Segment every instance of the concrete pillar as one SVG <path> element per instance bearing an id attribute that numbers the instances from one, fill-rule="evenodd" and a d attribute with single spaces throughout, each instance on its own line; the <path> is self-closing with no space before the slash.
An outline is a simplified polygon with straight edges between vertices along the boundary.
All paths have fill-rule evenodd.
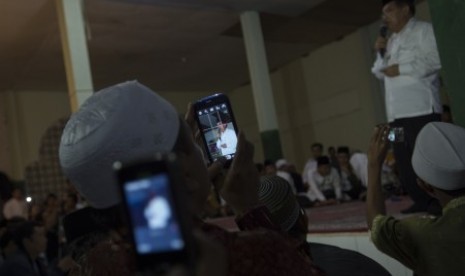
<path id="1" fill-rule="evenodd" d="M 245 45 L 252 87 L 255 105 L 257 113 L 259 129 L 263 146 L 265 158 L 275 160 L 282 158 L 282 151 L 277 119 L 269 71 L 260 20 L 259 14 L 254 11 L 247 11 L 240 14 L 240 18 Z"/>
<path id="2" fill-rule="evenodd" d="M 86 99 L 92 95 L 93 91 L 92 77 L 87 46 L 84 17 L 83 16 L 83 5 L 81 0 L 55 0 L 58 16 L 62 45 L 67 78 L 68 90 L 71 109 L 74 113 Z"/>
<path id="3" fill-rule="evenodd" d="M 465 35 L 465 1 L 428 0 L 439 52 L 443 70 L 446 89 L 449 95 L 451 109 L 454 121 L 457 124 L 465 128 L 465 77 Z"/>

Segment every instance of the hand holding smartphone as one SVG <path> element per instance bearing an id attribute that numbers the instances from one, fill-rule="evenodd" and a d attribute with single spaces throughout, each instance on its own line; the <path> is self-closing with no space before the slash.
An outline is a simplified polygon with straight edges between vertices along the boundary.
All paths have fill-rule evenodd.
<path id="1" fill-rule="evenodd" d="M 199 126 L 203 143 L 210 162 L 212 163 L 221 157 L 225 157 L 228 161 L 225 166 L 229 166 L 236 153 L 237 141 L 237 134 L 238 130 L 231 106 L 230 102 L 226 95 L 219 93 L 201 99 L 194 104 L 194 111 L 196 120 Z"/>
<path id="2" fill-rule="evenodd" d="M 183 207 L 182 192 L 177 176 L 179 172 L 174 154 L 164 155 L 159 154 L 153 160 L 127 165 L 116 162 L 114 166 L 116 170 L 121 193 L 130 230 L 138 267 L 142 270 L 166 270 L 175 264 L 192 264 L 193 254 L 190 215 Z"/>

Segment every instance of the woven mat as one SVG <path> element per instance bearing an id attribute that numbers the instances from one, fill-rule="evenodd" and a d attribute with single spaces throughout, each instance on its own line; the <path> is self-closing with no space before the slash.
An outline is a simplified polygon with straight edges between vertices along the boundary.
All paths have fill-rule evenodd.
<path id="1" fill-rule="evenodd" d="M 311 208 L 306 210 L 307 214 L 309 217 L 309 233 L 327 233 L 350 232 L 363 232 L 367 231 L 366 216 L 366 202 L 350 202 L 337 205 Z M 400 218 L 407 217 L 399 212 L 404 209 L 410 206 L 413 202 L 407 197 L 400 197 L 396 201 L 390 200 L 386 200 L 387 214 Z M 238 229 L 234 221 L 234 217 L 226 217 L 207 220 L 209 222 L 217 225 L 231 231 L 237 231 Z"/>

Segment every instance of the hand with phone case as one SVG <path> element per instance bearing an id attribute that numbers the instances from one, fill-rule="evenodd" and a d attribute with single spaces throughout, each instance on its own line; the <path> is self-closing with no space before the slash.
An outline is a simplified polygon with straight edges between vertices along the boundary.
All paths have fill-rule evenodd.
<path id="1" fill-rule="evenodd" d="M 194 116 L 198 124 L 200 134 L 204 147 L 206 153 L 210 163 L 212 163 L 222 157 L 226 158 L 229 161 L 224 165 L 228 168 L 235 156 L 237 145 L 237 136 L 238 130 L 230 102 L 227 96 L 220 93 L 218 93 L 198 100 L 194 105 Z M 186 120 L 190 126 L 191 125 L 190 120 Z"/>
<path id="2" fill-rule="evenodd" d="M 228 171 L 223 185 L 220 191 L 221 195 L 232 208 L 237 215 L 241 215 L 247 211 L 255 207 L 259 204 L 258 196 L 259 178 L 259 173 L 253 161 L 254 151 L 254 145 L 246 139 L 244 133 L 240 132 L 239 135 L 237 150 L 236 155 L 229 170 Z"/>
<path id="3" fill-rule="evenodd" d="M 184 206 L 185 199 L 178 174 L 179 168 L 174 154 L 164 155 L 158 154 L 152 160 L 126 165 L 116 162 L 114 166 L 117 171 L 117 175 L 131 238 L 138 267 L 142 271 L 165 271 L 175 264 L 180 263 L 192 264 L 194 250 L 191 233 L 192 225 L 191 218 Z"/>

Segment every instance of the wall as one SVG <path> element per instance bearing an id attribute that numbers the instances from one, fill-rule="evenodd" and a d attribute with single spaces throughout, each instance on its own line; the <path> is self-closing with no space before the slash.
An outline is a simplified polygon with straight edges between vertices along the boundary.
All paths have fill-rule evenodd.
<path id="1" fill-rule="evenodd" d="M 364 50 L 362 31 L 358 31 L 337 42 L 331 44 L 312 53 L 307 57 L 303 59 L 305 77 L 308 89 L 308 103 L 312 116 L 312 122 L 315 133 L 314 139 L 322 143 L 326 146 L 331 146 L 347 145 L 353 148 L 365 150 L 373 126 L 378 123 L 375 119 L 373 104 L 374 96 L 370 80 L 371 76 L 370 69 L 371 65 Z"/>
<path id="2" fill-rule="evenodd" d="M 375 22 L 339 40 L 314 51 L 307 56 L 290 63 L 271 73 L 272 88 L 276 107 L 284 157 L 297 165 L 298 169 L 302 168 L 305 162 L 310 155 L 310 145 L 315 141 L 321 142 L 328 146 L 335 146 L 346 145 L 354 149 L 366 151 L 373 126 L 386 121 L 384 105 L 384 94 L 382 84 L 373 77 L 370 70 L 374 60 L 375 54 L 372 46 L 377 35 L 380 23 Z M 263 161 L 263 156 L 252 93 L 250 85 L 246 85 L 235 90 L 230 94 L 233 104 L 240 112 L 235 112 L 240 128 L 244 129 L 256 145 L 255 161 Z M 426 2 L 422 2 L 417 7 L 417 18 L 424 20 L 429 20 L 429 10 Z"/>
<path id="3" fill-rule="evenodd" d="M 308 56 L 290 63 L 271 74 L 273 93 L 277 112 L 284 157 L 297 165 L 300 170 L 310 154 L 310 145 L 317 140 L 327 145 L 348 145 L 354 148 L 365 150 L 371 129 L 375 122 L 374 98 L 372 94 L 373 82 L 369 71 L 371 64 L 371 52 L 367 55 L 363 44 L 364 38 L 361 30 L 341 40 L 323 47 L 313 52 Z M 257 144 L 256 161 L 263 161 L 263 153 L 259 139 L 258 128 L 250 84 L 233 91 L 230 96 L 234 106 L 240 108 L 240 112 L 236 112 L 239 127 L 247 130 L 252 139 Z"/>
<path id="4" fill-rule="evenodd" d="M 38 160 L 38 155 L 40 140 L 46 129 L 53 123 L 60 118 L 71 115 L 71 112 L 67 92 L 27 91 L 7 91 L 0 94 L 0 170 L 4 171 L 11 177 L 16 180 L 22 180 L 24 176 L 24 169 L 30 162 Z M 208 92 L 160 92 L 160 94 L 174 104 L 180 114 L 185 114 L 188 102 L 194 101 L 209 94 Z"/>
<path id="5" fill-rule="evenodd" d="M 5 94 L 0 93 L 0 171 L 6 172 L 9 175 L 11 175 L 12 169 L 10 150 L 8 135 L 9 130 L 8 129 L 6 113 L 5 111 L 7 104 L 5 100 Z"/>
<path id="6" fill-rule="evenodd" d="M 310 144 L 316 141 L 321 141 L 327 146 L 347 145 L 355 149 L 366 150 L 368 141 L 373 125 L 385 121 L 382 86 L 369 72 L 373 59 L 372 45 L 379 28 L 379 21 L 363 28 L 339 41 L 327 45 L 311 53 L 307 56 L 292 62 L 271 73 L 273 91 L 276 107 L 284 157 L 293 162 L 301 169 L 310 154 Z M 24 167 L 30 162 L 36 160 L 40 138 L 47 127 L 57 119 L 70 114 L 70 109 L 67 94 L 63 92 L 29 91 L 7 91 L 0 94 L 0 168 L 16 179 L 22 179 Z M 237 88 L 229 93 L 239 127 L 255 145 L 255 161 L 264 161 L 252 93 L 250 85 Z M 188 103 L 210 94 L 210 92 L 201 91 L 159 92 L 172 103 L 180 113 L 184 113 Z M 430 19 L 427 2 L 422 2 L 417 7 L 417 18 Z"/>
<path id="7" fill-rule="evenodd" d="M 4 116 L 7 133 L 5 138 L 7 146 L 0 149 L 2 155 L 8 156 L 8 164 L 2 164 L 1 170 L 5 170 L 13 179 L 18 180 L 23 179 L 24 169 L 27 164 L 38 159 L 38 154 L 40 139 L 46 128 L 58 119 L 70 115 L 70 108 L 67 93 L 63 92 L 29 91 L 8 91 L 0 93 L 0 98 L 2 102 L 0 113 Z"/>

